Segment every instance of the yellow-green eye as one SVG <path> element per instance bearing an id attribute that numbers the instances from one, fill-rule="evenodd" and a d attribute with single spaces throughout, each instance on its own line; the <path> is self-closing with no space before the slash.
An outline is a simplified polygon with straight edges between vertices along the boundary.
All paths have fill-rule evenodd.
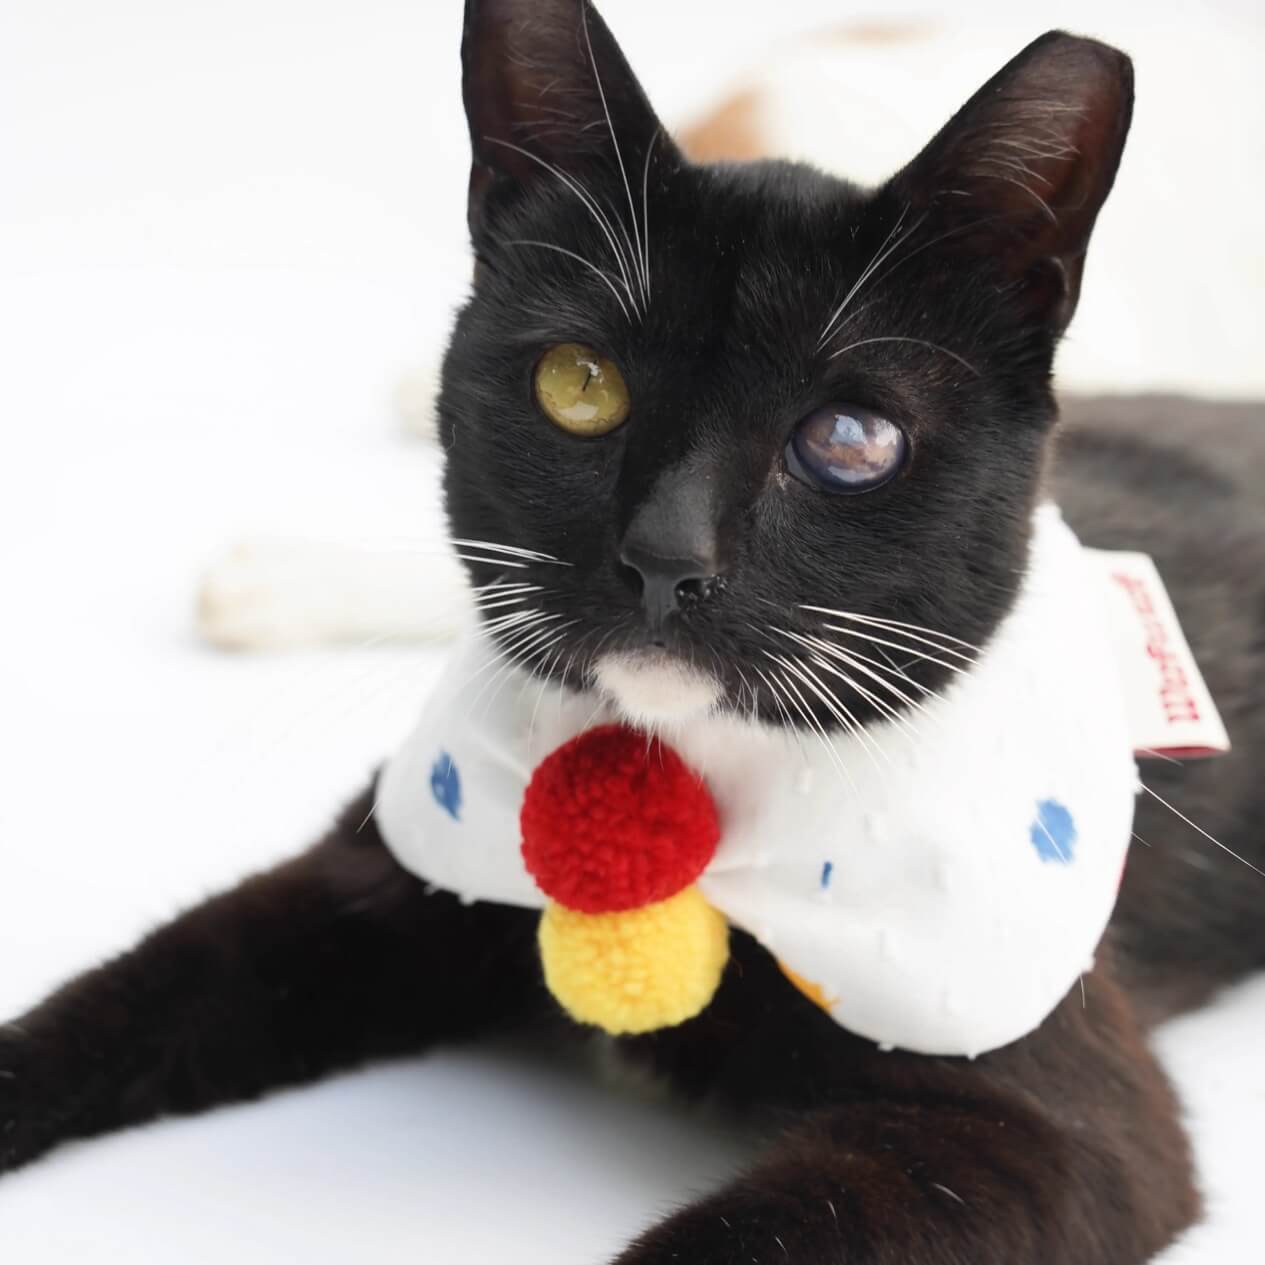
<path id="1" fill-rule="evenodd" d="M 621 425 L 629 413 L 630 403 L 628 391 L 620 371 L 612 362 L 585 345 L 565 342 L 548 349 L 538 362 L 535 373 L 535 392 L 539 405 L 548 418 L 561 429 L 575 435 L 588 437 L 605 435 Z"/>

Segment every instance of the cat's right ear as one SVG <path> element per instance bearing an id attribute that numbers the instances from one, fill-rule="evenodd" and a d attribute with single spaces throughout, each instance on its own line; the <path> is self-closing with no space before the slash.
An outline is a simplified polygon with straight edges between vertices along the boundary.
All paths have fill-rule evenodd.
<path id="1" fill-rule="evenodd" d="M 498 205 L 538 181 L 570 180 L 585 186 L 584 172 L 596 164 L 607 166 L 629 191 L 641 186 L 652 148 L 662 156 L 671 147 L 635 76 L 599 14 L 588 0 L 466 0 L 462 50 L 464 99 L 472 145 L 468 216 L 472 236 L 477 242 Z"/>

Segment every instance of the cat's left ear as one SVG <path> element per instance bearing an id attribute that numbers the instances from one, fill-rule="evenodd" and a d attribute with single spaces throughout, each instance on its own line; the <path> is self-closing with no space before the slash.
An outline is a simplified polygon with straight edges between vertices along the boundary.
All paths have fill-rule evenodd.
<path id="1" fill-rule="evenodd" d="M 652 148 L 661 157 L 673 149 L 637 80 L 605 23 L 589 0 L 466 0 L 462 48 L 463 93 L 473 149 L 468 214 L 472 237 L 478 238 L 494 205 L 537 183 L 567 180 L 586 186 L 585 170 L 595 164 L 606 165 L 638 206 Z"/>
<path id="2" fill-rule="evenodd" d="M 1053 30 L 1034 41 L 979 90 L 889 187 L 912 208 L 922 210 L 932 231 L 940 234 L 946 251 L 959 250 L 998 261 L 1034 319 L 1061 332 L 1075 311 L 1086 250 L 1096 217 L 1112 186 L 1130 124 L 1133 99 L 1132 65 L 1127 55 L 1096 41 Z"/>

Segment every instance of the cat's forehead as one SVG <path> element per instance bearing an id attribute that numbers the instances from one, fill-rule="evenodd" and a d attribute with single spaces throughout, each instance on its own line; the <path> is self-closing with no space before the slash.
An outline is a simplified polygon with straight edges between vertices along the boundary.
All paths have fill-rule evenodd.
<path id="1" fill-rule="evenodd" d="M 802 276 L 863 250 L 862 231 L 875 212 L 874 196 L 856 186 L 804 164 L 773 160 L 702 167 L 685 164 L 667 177 L 648 209 L 659 213 L 658 232 L 662 245 L 677 250 L 676 266 L 727 264 L 734 267 L 799 263 Z"/>
<path id="2" fill-rule="evenodd" d="M 819 331 L 841 296 L 840 286 L 871 259 L 891 216 L 889 207 L 859 187 L 801 164 L 769 161 L 715 166 L 680 164 L 662 173 L 630 202 L 618 169 L 590 172 L 581 197 L 565 185 L 552 190 L 553 197 L 537 204 L 535 220 L 525 232 L 549 242 L 548 254 L 559 263 L 557 245 L 572 253 L 559 261 L 577 267 L 544 267 L 537 277 L 559 293 L 558 313 L 573 322 L 588 310 L 599 327 L 611 326 L 612 346 L 645 341 L 637 335 L 668 332 L 689 343 L 746 326 L 751 337 L 786 338 L 800 329 Z M 640 295 L 640 278 L 630 276 L 640 309 L 628 323 L 618 303 L 634 259 L 645 269 L 647 295 Z M 571 283 L 582 282 L 582 302 Z"/>
<path id="3" fill-rule="evenodd" d="M 720 255 L 757 268 L 764 261 L 783 268 L 795 262 L 800 276 L 810 276 L 863 250 L 862 232 L 875 210 L 872 197 L 855 186 L 802 164 L 771 161 L 714 168 L 693 168 L 681 174 L 695 208 L 694 217 L 684 216 L 678 225 L 683 243 L 703 257 Z"/>

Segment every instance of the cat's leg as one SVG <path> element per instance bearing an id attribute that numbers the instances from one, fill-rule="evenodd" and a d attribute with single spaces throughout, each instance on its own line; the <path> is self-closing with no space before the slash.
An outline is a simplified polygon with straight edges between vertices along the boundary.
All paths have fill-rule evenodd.
<path id="1" fill-rule="evenodd" d="M 464 906 L 448 894 L 432 891 L 397 865 L 373 826 L 367 792 L 312 850 L 180 916 L 118 958 L 73 980 L 29 1013 L 0 1029 L 0 1171 L 17 1167 L 59 1143 L 170 1113 L 193 1112 L 226 1101 L 250 1098 L 276 1086 L 304 1081 L 369 1058 L 417 1049 L 435 1042 L 505 1028 L 548 1011 L 534 944 L 536 917 L 529 911 L 482 904 Z"/>
<path id="2" fill-rule="evenodd" d="M 784 1265 L 1142 1265 L 1198 1215 L 1189 1157 L 1171 1088 L 1146 1047 L 1123 997 L 1103 971 L 1087 980 L 1084 1004 L 1079 990 L 1030 1038 L 974 1061 L 883 1052 L 850 1036 L 778 978 L 777 967 L 747 942 L 714 1005 L 703 1019 L 642 1047 L 659 1067 L 698 1091 L 710 1086 L 788 1112 L 792 1121 L 760 1162 L 739 1179 L 653 1228 L 619 1258 L 619 1265 Z"/>

